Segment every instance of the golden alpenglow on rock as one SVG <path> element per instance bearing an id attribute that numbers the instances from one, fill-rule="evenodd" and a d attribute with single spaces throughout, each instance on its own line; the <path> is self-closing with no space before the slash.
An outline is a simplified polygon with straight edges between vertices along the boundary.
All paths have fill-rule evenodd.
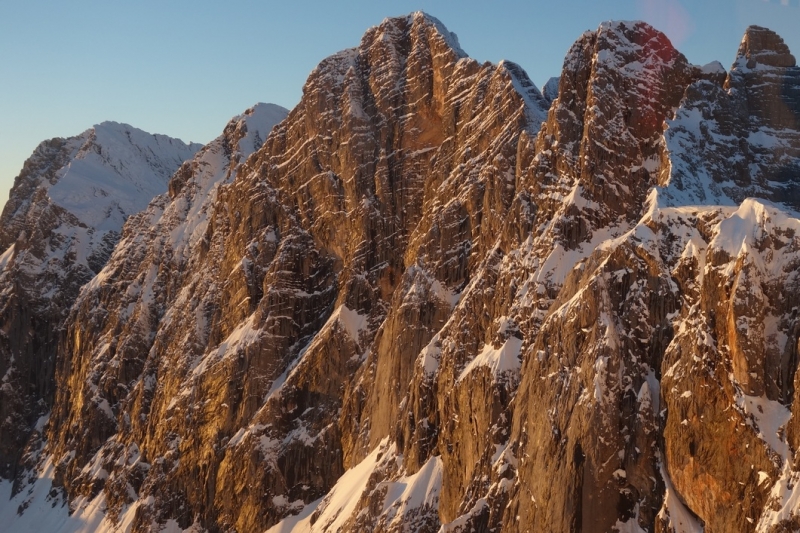
<path id="1" fill-rule="evenodd" d="M 608 22 L 580 36 L 567 53 L 561 74 L 540 91 L 517 63 L 477 63 L 437 18 L 418 12 L 370 27 L 357 46 L 326 58 L 311 72 L 295 109 L 260 103 L 232 119 L 219 137 L 202 148 L 107 122 L 77 137 L 42 142 L 23 168 L 0 221 L 0 439 L 0 521 L 12 531 L 239 532 L 353 532 L 776 533 L 800 530 L 799 423 L 794 415 L 800 336 L 800 68 L 782 38 L 764 27 L 748 27 L 732 66 L 691 64 L 664 35 L 644 22 Z"/>

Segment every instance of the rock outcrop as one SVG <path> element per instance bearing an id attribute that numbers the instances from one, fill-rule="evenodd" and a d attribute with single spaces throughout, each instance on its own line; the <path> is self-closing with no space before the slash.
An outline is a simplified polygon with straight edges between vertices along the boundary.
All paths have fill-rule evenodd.
<path id="1" fill-rule="evenodd" d="M 433 17 L 419 13 L 384 21 L 366 32 L 359 46 L 327 58 L 309 75 L 300 104 L 285 117 L 278 109 L 259 105 L 231 122 L 222 135 L 174 173 L 166 193 L 129 220 L 105 267 L 83 287 L 67 318 L 55 365 L 57 389 L 41 453 L 28 455 L 30 477 L 19 481 L 15 505 L 35 505 L 43 487 L 67 501 L 73 517 L 103 521 L 139 532 L 169 528 L 196 531 L 370 531 L 771 532 L 795 530 L 800 522 L 800 506 L 792 491 L 800 475 L 794 456 L 800 440 L 794 402 L 798 392 L 800 226 L 796 193 L 800 180 L 799 80 L 794 58 L 778 36 L 764 28 L 749 27 L 730 72 L 717 63 L 694 67 L 660 32 L 641 22 L 609 22 L 581 36 L 568 52 L 561 75 L 541 94 L 516 63 L 479 64 L 465 55 L 454 35 Z"/>

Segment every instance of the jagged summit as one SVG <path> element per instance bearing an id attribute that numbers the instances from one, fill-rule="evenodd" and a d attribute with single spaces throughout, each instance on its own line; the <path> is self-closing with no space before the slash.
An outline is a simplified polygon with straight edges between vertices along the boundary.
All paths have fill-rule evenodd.
<path id="1" fill-rule="evenodd" d="M 454 36 L 432 17 L 416 12 L 369 28 L 357 47 L 332 55 L 309 74 L 300 103 L 290 112 L 260 104 L 231 120 L 221 135 L 180 166 L 169 181 L 169 191 L 126 220 L 121 239 L 76 296 L 59 298 L 62 322 L 42 325 L 0 290 L 0 338 L 26 366 L 0 389 L 0 414 L 43 400 L 16 420 L 16 442 L 0 439 L 11 469 L 25 474 L 0 489 L 14 494 L 0 512 L 16 528 L 42 531 L 42 522 L 132 531 L 345 533 L 366 531 L 438 533 L 546 531 L 660 533 L 773 533 L 798 529 L 800 505 L 791 492 L 800 477 L 794 457 L 800 445 L 798 350 L 800 337 L 800 218 L 786 206 L 797 198 L 800 134 L 792 106 L 797 68 L 736 59 L 733 68 L 690 65 L 663 34 L 643 22 L 610 22 L 580 36 L 568 52 L 560 77 L 540 91 L 516 63 L 482 64 L 465 56 Z M 46 202 L 65 140 L 43 145 L 31 168 L 49 183 L 37 199 Z M 51 331 L 46 358 L 32 358 L 32 345 L 14 345 L 19 325 Z M 25 376 L 46 377 L 55 371 L 57 390 L 25 396 Z M 68 247 L 76 233 L 32 225 L 23 229 Z M 761 30 L 752 30 L 753 58 L 780 47 Z M 49 283 L 55 273 L 19 271 L 17 280 Z M 16 263 L 20 232 L 0 266 Z"/>
<path id="2" fill-rule="evenodd" d="M 657 35 L 659 39 L 667 36 L 648 23 L 641 20 L 618 20 L 614 19 L 601 22 L 593 33 L 600 34 L 615 34 L 620 35 L 633 42 L 642 40 L 634 36 L 638 34 Z"/>
<path id="3" fill-rule="evenodd" d="M 499 72 L 508 72 L 518 93 L 522 96 L 525 101 L 528 119 L 530 123 L 529 130 L 532 135 L 535 135 L 546 118 L 546 112 L 551 102 L 547 100 L 536 86 L 530 79 L 524 69 L 516 63 L 507 60 L 503 60 L 498 63 L 497 67 Z"/>
<path id="4" fill-rule="evenodd" d="M 674 47 L 666 35 L 644 21 L 609 21 L 600 24 L 596 32 L 598 41 L 598 53 L 607 50 L 606 54 L 601 54 L 598 60 L 602 60 L 607 54 L 612 57 L 627 57 L 630 53 L 638 52 L 644 60 L 644 67 L 655 66 L 658 61 L 664 62 L 673 61 L 677 57 L 682 55 Z"/>
<path id="5" fill-rule="evenodd" d="M 538 210 L 550 213 L 564 212 L 565 217 L 555 216 L 564 246 L 570 249 L 590 240 L 595 227 L 604 227 L 611 221 L 639 219 L 640 213 L 630 206 L 641 205 L 657 178 L 658 161 L 664 122 L 678 105 L 686 87 L 692 80 L 694 69 L 671 44 L 665 35 L 643 22 L 608 22 L 600 25 L 596 31 L 584 33 L 567 52 L 558 86 L 558 95 L 549 111 L 548 118 L 536 140 L 536 157 L 527 171 Z"/>
<path id="6" fill-rule="evenodd" d="M 409 43 L 409 38 L 414 37 L 418 44 L 426 47 L 430 45 L 429 39 L 435 41 L 457 59 L 469 57 L 460 46 L 456 34 L 451 32 L 436 18 L 421 11 L 417 11 L 404 16 L 386 18 L 379 24 L 368 29 L 362 37 L 359 47 L 343 50 L 323 60 L 314 70 L 306 83 L 322 75 L 333 75 L 335 80 L 342 81 L 348 70 L 355 65 L 356 57 L 371 50 L 371 60 L 377 60 L 377 55 L 385 53 L 387 61 L 395 63 L 394 68 L 403 68 L 404 59 L 410 50 L 402 48 Z"/>
<path id="7" fill-rule="evenodd" d="M 757 27 L 749 27 L 745 35 L 725 86 L 733 95 L 745 93 L 747 107 L 744 112 L 754 116 L 753 124 L 759 123 L 777 129 L 787 129 L 796 130 L 800 121 L 800 67 L 796 66 L 794 57 L 778 35 L 768 29 Z"/>
<path id="8" fill-rule="evenodd" d="M 781 37 L 776 33 L 766 28 L 753 25 L 746 29 L 736 57 L 744 59 L 748 68 L 755 68 L 757 64 L 775 67 L 792 67 L 796 66 L 795 58 Z"/>
<path id="9" fill-rule="evenodd" d="M 660 182 L 670 184 L 659 194 L 665 205 L 684 205 L 712 203 L 736 206 L 749 196 L 783 204 L 794 210 L 800 209 L 800 131 L 800 70 L 780 37 L 765 28 L 749 27 L 724 84 L 717 83 L 723 72 L 709 77 L 702 72 L 699 80 L 688 87 L 675 117 L 667 121 L 666 146 L 670 159 L 670 166 L 663 169 Z"/>
<path id="10" fill-rule="evenodd" d="M 456 33 L 449 31 L 443 23 L 435 17 L 423 11 L 417 11 L 411 13 L 405 17 L 408 23 L 419 25 L 433 26 L 437 32 L 460 57 L 468 57 L 468 55 L 461 47 Z M 388 18 L 382 22 L 382 25 L 394 19 Z M 398 20 L 404 17 L 397 17 Z"/>
<path id="11" fill-rule="evenodd" d="M 279 105 L 268 103 L 258 103 L 241 114 L 234 117 L 227 124 L 222 135 L 203 147 L 199 155 L 184 165 L 208 165 L 204 172 L 198 174 L 195 168 L 190 172 L 185 169 L 174 174 L 169 183 L 169 195 L 173 198 L 178 195 L 186 185 L 190 174 L 195 179 L 191 182 L 198 186 L 199 175 L 206 178 L 199 186 L 203 188 L 215 186 L 220 179 L 224 182 L 233 178 L 236 166 L 261 147 L 271 129 L 288 115 L 288 110 Z M 207 152 L 214 152 L 223 150 L 228 161 L 222 163 L 210 157 L 200 157 Z M 224 177 L 217 176 L 221 172 L 225 173 Z M 217 168 L 221 165 L 226 168 Z"/>

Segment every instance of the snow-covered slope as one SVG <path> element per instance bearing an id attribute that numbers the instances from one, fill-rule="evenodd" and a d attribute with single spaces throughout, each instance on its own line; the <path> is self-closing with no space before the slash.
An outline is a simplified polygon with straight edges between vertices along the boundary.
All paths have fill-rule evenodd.
<path id="1" fill-rule="evenodd" d="M 113 122 L 104 122 L 78 136 L 67 139 L 52 139 L 39 146 L 18 177 L 2 216 L 4 247 L 13 243 L 22 230 L 21 225 L 30 209 L 44 207 L 33 205 L 44 193 L 52 204 L 66 211 L 88 227 L 101 232 L 120 231 L 126 217 L 143 209 L 153 197 L 164 192 L 168 179 L 181 164 L 202 147 L 198 144 L 187 145 L 181 141 L 162 135 L 153 135 L 127 125 Z M 22 188 L 26 194 L 17 193 Z"/>

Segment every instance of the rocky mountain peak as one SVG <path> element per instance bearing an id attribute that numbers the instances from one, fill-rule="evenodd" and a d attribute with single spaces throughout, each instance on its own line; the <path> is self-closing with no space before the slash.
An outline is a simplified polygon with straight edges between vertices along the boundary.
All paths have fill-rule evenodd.
<path id="1" fill-rule="evenodd" d="M 545 84 L 542 89 L 542 94 L 546 101 L 550 103 L 558 96 L 558 87 L 560 79 L 558 76 L 549 78 Z"/>
<path id="2" fill-rule="evenodd" d="M 526 112 L 529 122 L 528 132 L 532 135 L 537 134 L 542 123 L 546 118 L 546 112 L 551 102 L 547 100 L 537 86 L 532 82 L 523 68 L 517 64 L 507 60 L 499 61 L 497 68 L 499 74 L 507 74 L 517 92 L 523 99 L 525 103 Z"/>
<path id="3" fill-rule="evenodd" d="M 754 25 L 748 27 L 741 42 L 737 55 L 737 63 L 741 58 L 747 67 L 753 69 L 758 64 L 774 67 L 792 67 L 796 66 L 795 58 L 781 37 L 776 33 L 766 28 Z"/>
<path id="4" fill-rule="evenodd" d="M 435 35 L 437 39 L 440 39 L 460 58 L 469 56 L 461 47 L 457 35 L 449 31 L 441 21 L 433 16 L 421 11 L 417 11 L 410 14 L 405 17 L 386 18 L 376 29 L 381 33 L 385 31 L 387 27 L 405 26 L 412 33 L 417 33 L 421 31 L 428 32 L 430 36 Z M 362 42 L 368 39 L 370 35 L 369 29 L 365 34 Z"/>
<path id="5" fill-rule="evenodd" d="M 662 33 L 641 22 L 610 22 L 582 35 L 568 51 L 560 79 L 541 94 L 518 63 L 481 64 L 465 56 L 454 35 L 428 14 L 416 13 L 369 28 L 358 47 L 331 55 L 309 75 L 300 103 L 290 112 L 259 105 L 243 113 L 172 176 L 169 190 L 128 219 L 110 258 L 70 303 L 51 350 L 58 385 L 49 418 L 38 419 L 23 456 L 9 508 L 16 524 L 35 524 L 39 508 L 67 524 L 90 523 L 142 533 L 154 530 L 323 533 L 363 531 L 441 533 L 479 531 L 771 532 L 798 529 L 800 505 L 791 490 L 800 478 L 794 456 L 800 445 L 798 366 L 800 347 L 800 221 L 792 208 L 800 167 L 800 134 L 792 116 L 796 67 L 736 62 L 729 73 L 718 64 L 691 66 Z M 48 157 L 70 143 L 43 144 L 35 167 L 50 180 Z M 17 244 L 0 257 L 0 267 L 13 263 Z M 0 315 L 30 317 L 9 304 Z M 17 379 L 1 389 L 12 392 L 28 383 Z"/>
<path id="6" fill-rule="evenodd" d="M 749 121 L 751 130 L 764 126 L 779 129 L 790 129 L 795 130 L 800 122 L 800 67 L 796 66 L 795 58 L 779 36 L 770 30 L 758 27 L 750 27 L 745 34 L 737 56 L 725 85 L 730 92 L 739 98 L 741 105 L 745 106 L 741 114 L 752 117 Z"/>
<path id="7" fill-rule="evenodd" d="M 684 90 L 696 74 L 695 70 L 671 44 L 665 35 L 644 22 L 606 22 L 595 31 L 584 33 L 570 49 L 566 56 L 556 98 L 536 143 L 536 155 L 528 171 L 533 176 L 530 184 L 540 210 L 546 212 L 563 211 L 563 226 L 559 231 L 566 246 L 573 247 L 590 238 L 596 228 L 605 227 L 621 219 L 632 219 L 640 216 L 629 207 L 641 204 L 650 187 L 656 180 L 659 167 L 658 153 L 663 123 L 678 105 Z"/>
<path id="8" fill-rule="evenodd" d="M 639 53 L 639 50 L 644 50 L 646 56 L 657 57 L 664 61 L 669 61 L 679 54 L 665 34 L 659 31 L 649 24 L 642 21 L 607 21 L 600 24 L 596 32 L 598 42 L 597 51 L 608 50 L 618 55 L 624 55 L 628 53 Z"/>
<path id="9" fill-rule="evenodd" d="M 714 78 L 701 73 L 699 80 L 688 87 L 676 115 L 666 121 L 665 146 L 670 165 L 662 167 L 661 184 L 669 184 L 660 194 L 664 201 L 673 205 L 713 201 L 723 204 L 739 204 L 747 197 L 754 196 L 780 202 L 797 209 L 800 204 L 800 152 L 798 146 L 800 119 L 800 70 L 780 37 L 765 28 L 749 27 L 724 84 L 719 85 Z"/>
<path id="10" fill-rule="evenodd" d="M 475 268 L 507 224 L 509 212 L 527 209 L 514 195 L 519 138 L 536 136 L 548 105 L 519 64 L 481 64 L 465 56 L 456 38 L 432 17 L 419 13 L 386 20 L 366 32 L 359 46 L 325 58 L 306 80 L 301 102 L 262 141 L 242 150 L 257 112 L 231 122 L 220 137 L 183 165 L 172 179 L 169 194 L 160 196 L 126 224 L 121 242 L 100 275 L 85 286 L 68 319 L 61 350 L 69 356 L 58 364 L 59 390 L 48 435 L 55 471 L 70 494 L 107 494 L 111 513 L 122 512 L 140 498 L 135 529 L 171 518 L 181 500 L 181 527 L 196 516 L 205 523 L 225 523 L 241 531 L 263 530 L 305 503 L 323 496 L 345 469 L 369 455 L 375 444 L 395 433 L 404 391 L 392 383 L 410 380 L 419 351 L 446 319 Z M 87 464 L 120 458 L 135 446 L 148 466 L 128 464 L 112 484 L 103 482 Z M 174 416 L 197 412 L 196 397 L 209 398 L 205 405 L 216 412 L 225 403 L 228 415 Z M 269 461 L 265 468 L 241 470 L 242 461 L 258 455 Z M 183 450 L 166 462 L 150 463 L 168 450 Z M 87 420 L 95 436 L 88 440 L 79 420 Z M 187 490 L 185 475 L 202 479 Z M 406 325 L 410 315 L 420 318 L 414 328 Z M 201 461 L 208 468 L 193 472 Z"/>
<path id="11" fill-rule="evenodd" d="M 202 148 L 199 155 L 209 152 L 208 157 L 197 157 L 185 162 L 181 169 L 172 176 L 169 183 L 169 195 L 173 199 L 181 193 L 189 181 L 203 189 L 216 184 L 214 183 L 197 183 L 198 179 L 220 180 L 219 172 L 224 172 L 223 183 L 233 175 L 235 168 L 254 152 L 261 148 L 268 134 L 275 125 L 286 117 L 288 110 L 275 104 L 259 103 L 231 119 L 225 127 L 221 136 Z M 214 159 L 215 151 L 223 151 L 227 169 L 217 168 L 220 162 Z M 197 172 L 197 165 L 208 165 L 214 169 L 203 172 Z M 191 196 L 195 192 L 186 192 Z"/>

